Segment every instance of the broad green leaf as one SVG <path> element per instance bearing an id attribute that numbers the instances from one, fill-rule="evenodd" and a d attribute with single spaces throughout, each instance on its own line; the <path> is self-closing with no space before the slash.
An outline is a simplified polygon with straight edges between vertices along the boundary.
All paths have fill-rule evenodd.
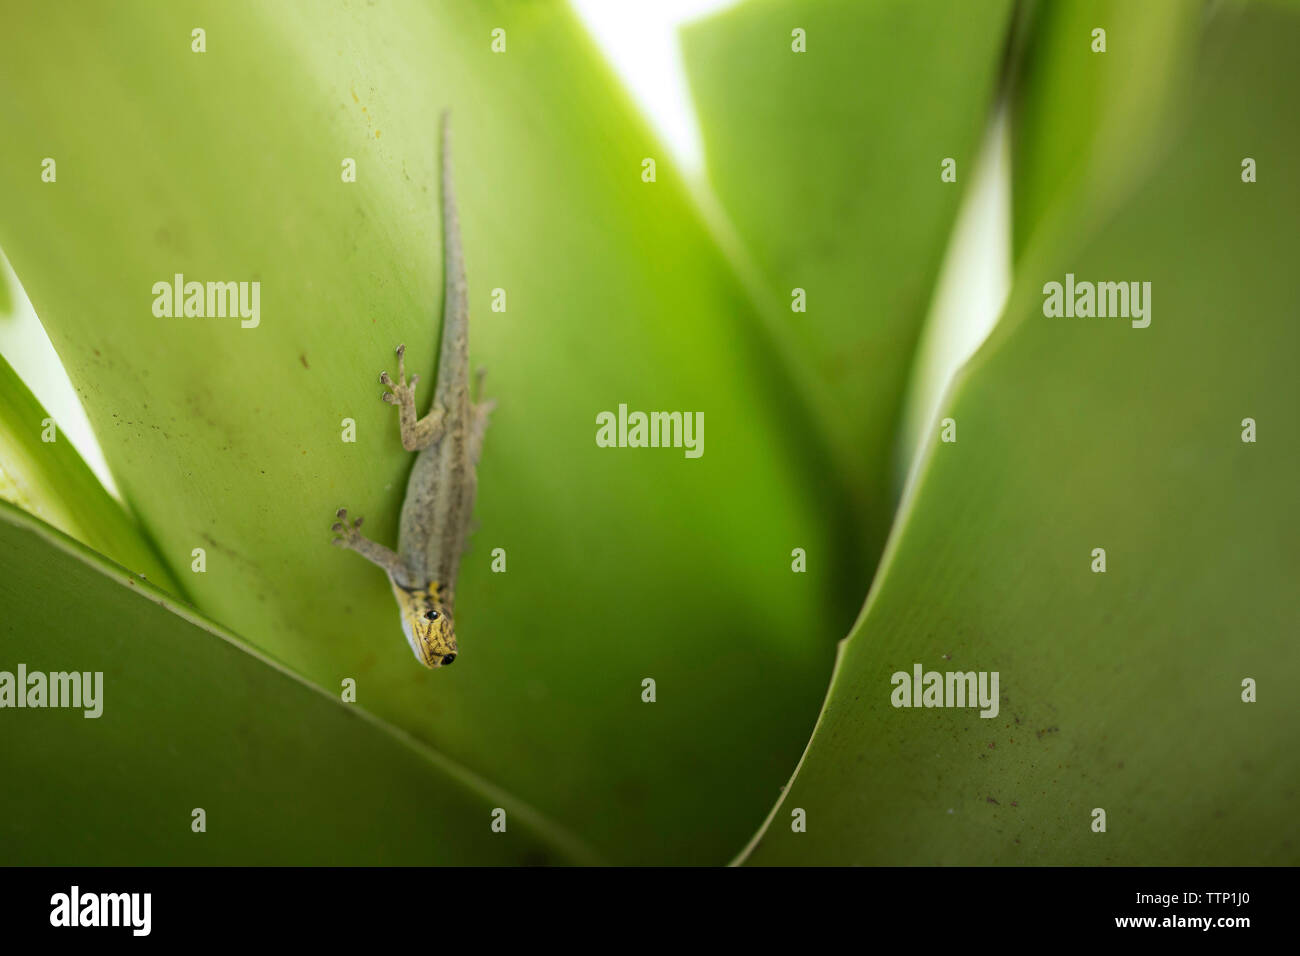
<path id="1" fill-rule="evenodd" d="M 0 497 L 17 505 L 104 554 L 168 591 L 180 593 L 175 581 L 122 505 L 110 496 L 6 360 L 0 356 Z"/>
<path id="2" fill-rule="evenodd" d="M 1300 383 L 1293 369 L 1300 345 L 1294 305 L 1295 218 L 1300 205 L 1300 130 L 1276 111 L 1300 95 L 1300 18 L 1260 4 L 1207 22 L 1185 131 L 1164 150 L 1128 203 L 1077 249 L 1027 253 L 1003 325 L 960 378 L 945 413 L 957 420 L 957 443 L 934 443 L 861 619 L 844 647 L 823 713 L 786 796 L 746 858 L 751 863 L 1294 864 L 1300 860 L 1300 833 L 1293 810 L 1300 704 L 1292 690 L 1300 677 L 1295 625 L 1300 618 L 1299 551 Z M 1151 281 L 1151 325 L 1137 330 L 1125 319 L 1046 318 L 1042 286 L 1070 271 L 1081 280 Z M 891 706 L 892 673 L 925 670 L 1000 672 L 1000 714 L 989 720 L 970 709 L 904 709 Z M 1242 156 L 1259 160 L 1258 183 L 1241 182 Z M 806 810 L 807 833 L 790 831 L 792 809 Z M 1242 702 L 1244 679 L 1257 680 L 1257 703 Z M 1106 549 L 1106 573 L 1092 573 L 1094 548 Z M 1107 811 L 1106 833 L 1091 831 L 1096 807 Z M 1257 442 L 1241 441 L 1246 418 L 1257 422 Z"/>
<path id="3" fill-rule="evenodd" d="M 201 611 L 332 692 L 346 676 L 358 679 L 360 705 L 547 812 L 616 862 L 725 861 L 758 824 L 803 744 L 823 690 L 833 642 L 859 598 L 831 588 L 841 556 L 831 545 L 840 512 L 805 476 L 828 455 L 814 424 L 792 407 L 748 294 L 697 218 L 672 162 L 635 113 L 563 3 L 171 4 L 135 1 L 105 6 L 51 2 L 14 11 L 0 38 L 0 87 L 10 123 L 0 153 L 0 240 L 82 394 L 116 480 Z M 478 530 L 457 591 L 461 655 L 453 669 L 430 674 L 411 657 L 383 574 L 330 544 L 333 511 L 346 505 L 376 539 L 392 545 L 411 457 L 399 448 L 395 411 L 380 401 L 378 377 L 402 342 L 427 398 L 433 379 L 442 290 L 436 118 L 452 108 L 458 195 L 469 272 L 473 361 L 490 366 L 486 390 L 499 401 L 479 471 Z M 597 448 L 595 415 L 623 403 L 634 409 L 704 412 L 704 456 L 673 449 Z M 195 281 L 261 281 L 260 325 L 245 330 L 237 319 L 155 317 L 152 287 L 179 273 Z M 32 155 L 58 157 L 58 183 L 42 185 L 32 173 Z M 793 549 L 807 550 L 808 573 L 791 573 Z M 642 182 L 643 158 L 658 158 L 656 183 Z M 206 29 L 206 53 L 191 52 L 191 29 Z M 491 52 L 492 29 L 506 30 L 506 53 Z M 495 548 L 506 552 L 507 573 L 489 572 Z M 357 182 L 342 182 L 343 159 L 356 159 Z M 506 290 L 507 312 L 491 311 L 493 289 Z M 657 681 L 657 703 L 641 701 L 646 678 Z M 345 418 L 356 422 L 356 443 L 342 442 Z M 202 548 L 207 570 L 191 572 L 192 552 Z"/>
<path id="4" fill-rule="evenodd" d="M 905 385 L 963 187 L 971 173 L 996 91 L 1012 6 L 1009 0 L 808 0 L 751 0 L 683 30 L 684 53 L 705 144 L 710 180 L 740 240 L 756 264 L 775 337 L 801 376 L 810 403 L 830 433 L 838 465 L 854 485 L 851 507 L 861 517 L 842 521 L 858 592 L 877 558 L 894 509 L 893 466 Z M 792 312 L 792 289 L 805 290 L 807 312 Z M 955 160 L 956 183 L 941 180 L 943 160 Z M 806 52 L 794 52 L 794 30 L 803 30 Z"/>
<path id="5" fill-rule="evenodd" d="M 7 865 L 382 864 L 587 863 L 594 859 L 582 844 L 528 807 L 402 733 L 296 677 L 149 584 L 11 506 L 0 502 L 0 645 L 5 653 L 0 668 L 14 682 L 20 664 L 28 673 L 101 673 L 93 706 L 3 708 L 4 746 L 0 753 L 0 863 Z M 496 807 L 505 811 L 505 833 L 490 828 Z M 206 832 L 194 832 L 195 808 L 204 810 Z"/>
<path id="6" fill-rule="evenodd" d="M 1161 155 L 1170 133 L 1181 121 L 1181 96 L 1190 75 L 1206 6 L 1186 0 L 1052 0 L 1027 4 L 1023 28 L 1029 40 L 1018 47 L 1021 53 L 1013 84 L 1013 243 L 1017 259 L 1032 245 L 1044 246 L 1055 229 L 1069 232 L 1063 242 L 1078 241 L 1080 232 L 1104 222 L 1147 176 L 1153 159 Z"/>

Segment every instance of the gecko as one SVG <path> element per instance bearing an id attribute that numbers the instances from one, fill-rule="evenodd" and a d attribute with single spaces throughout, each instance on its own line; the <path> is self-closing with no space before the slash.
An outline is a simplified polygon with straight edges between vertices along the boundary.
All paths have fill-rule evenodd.
<path id="1" fill-rule="evenodd" d="M 442 115 L 441 177 L 444 268 L 443 322 L 436 386 L 430 410 L 422 419 L 417 416 L 414 393 L 420 376 L 406 378 L 404 345 L 397 346 L 398 379 L 381 372 L 382 400 L 397 407 L 401 442 L 406 451 L 418 453 L 409 478 L 400 518 L 398 545 L 396 552 L 361 535 L 361 517 L 349 523 L 346 507 L 337 510 L 333 543 L 356 552 L 385 571 L 399 608 L 403 632 L 418 661 L 432 669 L 452 664 L 459 652 L 454 624 L 455 588 L 477 488 L 476 471 L 489 418 L 496 401 L 481 401 L 485 369 L 476 370 L 475 400 L 471 400 L 468 379 L 468 317 L 467 286 L 456 199 L 453 188 L 449 112 Z"/>

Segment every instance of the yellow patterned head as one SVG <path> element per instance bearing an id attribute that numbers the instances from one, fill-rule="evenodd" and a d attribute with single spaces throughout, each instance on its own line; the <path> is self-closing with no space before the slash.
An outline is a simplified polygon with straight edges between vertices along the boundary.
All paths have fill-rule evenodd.
<path id="1" fill-rule="evenodd" d="M 451 664 L 457 656 L 457 646 L 452 615 L 440 595 L 440 589 L 435 581 L 425 589 L 408 589 L 393 581 L 392 587 L 401 611 L 403 631 L 417 659 L 428 668 L 436 668 Z"/>

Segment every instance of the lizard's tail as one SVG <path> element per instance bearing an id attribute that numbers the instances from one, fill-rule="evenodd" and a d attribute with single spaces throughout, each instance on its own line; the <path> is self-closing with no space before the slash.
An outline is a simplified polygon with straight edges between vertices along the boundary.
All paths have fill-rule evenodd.
<path id="1" fill-rule="evenodd" d="M 441 119 L 441 159 L 444 271 L 444 305 L 436 399 L 446 407 L 457 390 L 468 387 L 468 318 L 467 287 L 458 213 L 453 183 L 450 110 L 444 110 Z"/>

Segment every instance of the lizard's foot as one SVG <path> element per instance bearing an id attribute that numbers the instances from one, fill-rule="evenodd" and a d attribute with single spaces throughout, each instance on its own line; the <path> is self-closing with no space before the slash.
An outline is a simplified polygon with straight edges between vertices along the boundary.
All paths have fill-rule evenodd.
<path id="1" fill-rule="evenodd" d="M 395 383 L 386 371 L 381 372 L 380 381 L 387 388 L 380 396 L 387 403 L 399 406 L 413 417 L 415 414 L 414 397 L 415 388 L 419 380 L 419 374 L 415 375 L 407 382 L 404 364 L 405 344 L 397 346 L 396 353 L 398 357 L 398 379 Z"/>
<path id="2" fill-rule="evenodd" d="M 380 380 L 387 390 L 380 395 L 385 402 L 398 406 L 400 431 L 403 447 L 409 451 L 420 451 L 442 436 L 445 415 L 443 409 L 436 404 L 422 420 L 416 417 L 414 391 L 420 376 L 414 375 L 407 383 L 404 362 L 405 345 L 401 345 L 396 349 L 399 365 L 398 381 L 394 382 L 386 371 L 381 373 Z"/>
<path id="3" fill-rule="evenodd" d="M 331 527 L 337 536 L 331 542 L 337 546 L 353 550 L 392 575 L 400 573 L 402 569 L 401 562 L 397 554 L 391 550 L 363 536 L 359 530 L 363 520 L 359 516 L 349 524 L 347 520 L 347 510 L 341 507 L 336 513 L 336 520 Z"/>
<path id="4" fill-rule="evenodd" d="M 333 538 L 332 543 L 337 546 L 350 548 L 356 550 L 364 539 L 359 530 L 363 520 L 360 516 L 350 524 L 347 523 L 347 512 L 346 508 L 340 508 L 336 513 L 337 520 L 332 524 L 331 529 L 338 537 Z"/>

